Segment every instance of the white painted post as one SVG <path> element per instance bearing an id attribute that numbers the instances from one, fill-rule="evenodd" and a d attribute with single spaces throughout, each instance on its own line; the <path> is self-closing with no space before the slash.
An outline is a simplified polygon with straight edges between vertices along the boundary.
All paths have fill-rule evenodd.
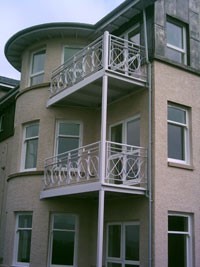
<path id="1" fill-rule="evenodd" d="M 97 248 L 97 262 L 96 266 L 98 267 L 102 267 L 103 253 L 103 238 L 104 220 L 104 197 L 105 193 L 103 189 L 102 188 L 99 192 L 99 198 L 98 215 L 98 231 Z"/>
<path id="2" fill-rule="evenodd" d="M 99 171 L 100 179 L 101 183 L 103 183 L 105 178 L 106 172 L 106 136 L 107 114 L 107 104 L 108 82 L 108 77 L 106 73 L 103 75 L 102 82 L 102 100 L 101 121 L 101 132 L 100 153 L 100 163 L 99 167 L 100 173 Z M 104 203 L 105 193 L 103 189 L 100 189 L 99 194 L 98 218 L 98 224 L 97 245 L 97 261 L 96 266 L 98 267 L 102 267 L 103 253 L 103 242 L 104 220 Z M 109 33 L 105 31 L 104 35 L 103 44 L 104 57 L 103 59 L 104 69 L 106 72 L 106 70 L 108 66 L 108 55 L 109 37 Z"/>

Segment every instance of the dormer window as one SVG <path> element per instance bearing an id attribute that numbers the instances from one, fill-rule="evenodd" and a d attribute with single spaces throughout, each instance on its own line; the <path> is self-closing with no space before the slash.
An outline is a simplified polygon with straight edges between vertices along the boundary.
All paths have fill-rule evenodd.
<path id="1" fill-rule="evenodd" d="M 30 84 L 31 86 L 42 83 L 44 78 L 44 72 L 45 56 L 46 52 L 43 48 L 43 50 L 38 51 L 34 53 L 33 52 L 32 58 L 31 71 L 30 80 Z"/>
<path id="2" fill-rule="evenodd" d="M 187 64 L 187 57 L 186 38 L 186 28 L 184 25 L 179 22 L 168 19 L 166 24 L 167 38 L 167 45 L 166 54 L 167 58 L 168 58 L 179 63 L 186 64 Z"/>

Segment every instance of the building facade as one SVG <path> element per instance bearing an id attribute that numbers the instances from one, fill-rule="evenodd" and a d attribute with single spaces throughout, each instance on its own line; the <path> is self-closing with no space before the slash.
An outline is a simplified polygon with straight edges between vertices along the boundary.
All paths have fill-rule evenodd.
<path id="1" fill-rule="evenodd" d="M 20 86 L 0 98 L 0 115 L 3 119 L 0 124 L 0 188 L 1 192 L 0 231 L 0 267 L 16 266 L 45 267 L 95 267 L 196 267 L 200 266 L 200 204 L 199 197 L 200 187 L 199 144 L 200 125 L 200 0 L 133 0 L 126 0 L 108 15 L 94 25 L 75 23 L 52 23 L 34 26 L 18 32 L 8 40 L 5 49 L 5 55 L 12 66 L 21 72 Z M 3 112 L 5 106 L 13 107 L 12 118 L 8 118 L 11 134 L 1 138 L 5 131 Z"/>

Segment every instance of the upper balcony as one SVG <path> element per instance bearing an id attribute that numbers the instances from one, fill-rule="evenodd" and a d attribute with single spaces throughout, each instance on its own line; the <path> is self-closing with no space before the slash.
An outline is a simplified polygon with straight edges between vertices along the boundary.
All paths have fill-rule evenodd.
<path id="1" fill-rule="evenodd" d="M 45 164 L 45 170 L 43 182 L 43 190 L 41 193 L 41 198 L 51 197 L 82 193 L 98 191 L 103 187 L 106 191 L 136 194 L 145 194 L 147 187 L 147 152 L 145 148 L 132 146 L 124 144 L 106 141 L 106 147 L 105 158 L 101 150 L 101 142 L 97 142 L 59 155 L 46 159 Z M 102 166 L 104 160 L 105 166 L 105 173 L 102 174 Z"/>
<path id="2" fill-rule="evenodd" d="M 107 74 L 109 78 L 108 103 L 120 98 L 140 88 L 145 88 L 147 81 L 147 72 L 146 65 L 145 48 L 141 46 L 122 38 L 120 38 L 105 32 L 104 35 L 99 38 L 76 54 L 62 65 L 53 71 L 51 79 L 50 96 L 47 103 L 47 107 L 57 103 L 64 104 L 66 103 L 75 105 L 92 106 L 101 106 L 101 99 L 102 75 Z"/>

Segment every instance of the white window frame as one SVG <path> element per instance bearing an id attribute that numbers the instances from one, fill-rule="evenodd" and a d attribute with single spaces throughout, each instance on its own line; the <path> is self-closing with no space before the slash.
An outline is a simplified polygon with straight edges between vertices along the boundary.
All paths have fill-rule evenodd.
<path id="1" fill-rule="evenodd" d="M 48 266 L 53 267 L 77 267 L 78 257 L 78 242 L 79 224 L 79 220 L 78 215 L 69 213 L 60 212 L 56 212 L 51 214 L 50 232 L 49 241 L 49 245 L 48 262 Z M 75 218 L 75 228 L 74 230 L 66 229 L 60 229 L 60 231 L 65 231 L 70 232 L 68 231 L 75 232 L 74 247 L 74 256 L 73 260 L 74 264 L 72 265 L 59 265 L 51 264 L 52 256 L 52 249 L 53 235 L 53 231 L 56 229 L 53 229 L 54 217 L 56 215 L 65 215 L 74 216 Z M 57 230 L 59 230 L 58 228 Z"/>
<path id="2" fill-rule="evenodd" d="M 122 267 L 125 267 L 126 264 L 136 265 L 140 266 L 140 261 L 126 260 L 125 259 L 125 229 L 127 225 L 136 225 L 140 228 L 140 224 L 139 221 L 134 221 L 132 222 L 117 222 L 109 223 L 107 224 L 106 237 L 106 267 L 107 267 L 109 262 L 113 263 L 117 263 L 121 264 Z M 121 236 L 120 253 L 120 258 L 116 258 L 110 257 L 109 258 L 108 253 L 109 233 L 109 226 L 113 226 L 111 225 L 117 225 L 121 226 Z M 140 237 L 139 239 L 139 250 L 140 248 Z M 140 230 L 139 228 L 139 233 L 140 235 Z M 139 253 L 140 255 L 140 250 Z"/>
<path id="3" fill-rule="evenodd" d="M 13 267 L 14 266 L 18 266 L 29 267 L 30 261 L 29 263 L 23 262 L 18 262 L 18 257 L 19 241 L 19 231 L 22 230 L 22 231 L 25 230 L 30 230 L 31 232 L 31 236 L 32 234 L 32 227 L 30 228 L 22 228 L 18 227 L 19 221 L 19 217 L 25 215 L 30 215 L 32 216 L 32 220 L 33 220 L 33 216 L 32 212 L 18 212 L 20 213 L 16 213 L 16 218 L 15 231 L 14 248 Z M 33 224 L 32 225 L 33 227 Z"/>
<path id="4" fill-rule="evenodd" d="M 65 45 L 63 46 L 62 55 L 62 60 L 61 61 L 63 65 L 65 63 L 64 59 L 65 53 L 65 49 L 68 49 L 66 48 L 71 49 L 69 48 L 73 49 L 77 49 L 81 50 L 85 47 L 84 46 L 74 45 Z M 69 59 L 71 58 L 67 59 L 67 62 Z M 78 51 L 77 52 L 78 54 Z"/>
<path id="5" fill-rule="evenodd" d="M 36 170 L 37 163 L 37 159 L 36 162 L 36 166 L 33 168 L 25 168 L 26 159 L 27 147 L 27 141 L 32 140 L 38 139 L 39 142 L 39 122 L 40 121 L 36 121 L 34 122 L 28 123 L 24 125 L 23 126 L 23 141 L 22 148 L 21 165 L 21 171 L 32 171 Z M 26 131 L 27 127 L 32 126 L 30 125 L 35 125 L 37 124 L 38 126 L 38 134 L 37 136 L 29 137 L 31 138 L 26 138 Z M 37 148 L 38 150 L 38 147 Z"/>
<path id="6" fill-rule="evenodd" d="M 171 124 L 183 127 L 184 131 L 184 154 L 185 160 L 182 160 L 168 157 L 168 162 L 171 162 L 183 164 L 189 164 L 190 160 L 190 145 L 189 128 L 189 113 L 188 109 L 183 106 L 170 103 L 169 102 L 167 108 L 172 107 L 176 108 L 185 112 L 186 119 L 186 123 L 185 124 L 170 120 L 167 117 L 167 125 L 168 127 L 170 123 Z"/>
<path id="7" fill-rule="evenodd" d="M 182 39 L 183 47 L 182 49 L 179 47 L 173 45 L 169 43 L 168 44 L 168 39 L 167 42 L 167 48 L 171 49 L 178 52 L 182 54 L 183 58 L 183 61 L 181 63 L 185 64 L 186 66 L 187 62 L 187 44 L 186 37 L 187 39 L 186 32 L 186 27 L 182 24 L 178 22 L 175 22 L 171 19 L 167 18 L 166 24 L 167 23 L 169 23 L 176 26 L 180 27 L 182 30 Z M 175 59 L 174 61 L 176 61 Z M 167 26 L 166 27 L 167 29 Z"/>
<path id="8" fill-rule="evenodd" d="M 128 38 L 129 33 L 134 32 L 132 31 L 139 32 L 140 36 L 140 40 L 141 38 L 140 23 L 135 24 L 133 27 L 130 28 L 121 35 L 121 38 L 123 38 L 128 41 L 129 41 L 129 36 Z M 139 43 L 135 43 L 136 45 L 140 45 L 141 41 L 141 39 Z"/>
<path id="9" fill-rule="evenodd" d="M 187 218 L 188 222 L 188 231 L 180 232 L 182 231 L 169 231 L 169 228 L 168 231 L 168 235 L 170 234 L 185 235 L 187 238 L 186 248 L 187 258 L 187 266 L 185 267 L 191 267 L 193 266 L 192 253 L 193 248 L 192 247 L 192 242 L 193 244 L 192 237 L 192 217 L 190 215 L 179 213 L 170 213 L 169 212 L 168 217 L 170 216 L 183 217 Z"/>
<path id="10" fill-rule="evenodd" d="M 58 154 L 58 144 L 59 136 L 63 136 L 61 135 L 59 135 L 59 124 L 62 123 L 70 123 L 79 124 L 79 135 L 73 136 L 75 135 L 63 135 L 66 137 L 75 137 L 79 138 L 79 146 L 77 147 L 81 147 L 82 145 L 83 129 L 83 125 L 81 121 L 69 120 L 57 120 L 56 123 L 56 131 L 55 138 L 54 155 L 57 156 Z"/>
<path id="11" fill-rule="evenodd" d="M 109 140 L 111 140 L 111 131 L 112 127 L 114 127 L 120 124 L 122 124 L 122 144 L 127 144 L 127 123 L 132 121 L 139 120 L 140 120 L 141 123 L 141 117 L 139 113 L 138 115 L 136 115 L 132 117 L 130 117 L 124 120 L 122 120 L 110 125 L 109 128 Z"/>
<path id="12" fill-rule="evenodd" d="M 33 73 L 33 68 L 34 56 L 41 52 L 44 52 L 45 57 L 46 55 L 46 49 L 44 48 L 40 48 L 42 49 L 37 50 L 33 52 L 32 51 L 31 58 L 30 72 L 29 85 L 32 86 L 33 86 L 37 84 L 36 82 L 36 84 L 32 84 L 32 79 L 38 76 L 43 75 L 44 75 L 45 72 L 44 69 L 40 71 Z M 44 68 L 45 66 L 45 61 L 44 63 Z"/>

